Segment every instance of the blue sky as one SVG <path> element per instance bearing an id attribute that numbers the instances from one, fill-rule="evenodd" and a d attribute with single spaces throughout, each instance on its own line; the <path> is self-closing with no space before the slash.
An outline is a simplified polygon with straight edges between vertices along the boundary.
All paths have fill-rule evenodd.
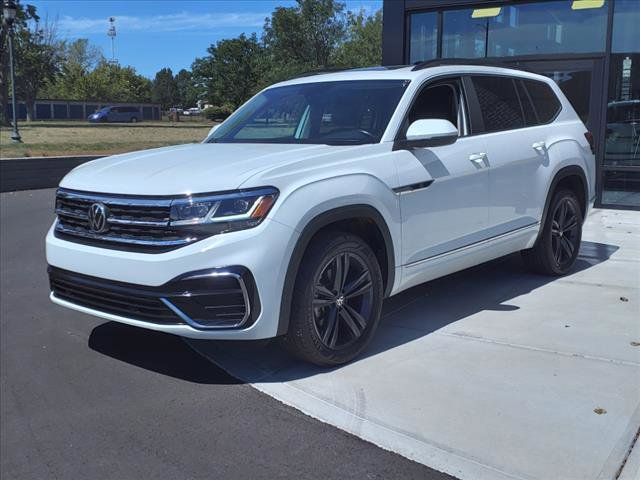
<path id="1" fill-rule="evenodd" d="M 220 39 L 234 37 L 242 33 L 261 32 L 264 20 L 278 6 L 293 6 L 295 1 L 249 0 L 139 0 L 117 1 L 95 0 L 22 0 L 22 2 L 35 5 L 40 16 L 56 22 L 59 36 L 66 39 L 87 38 L 94 44 L 102 48 L 104 55 L 111 58 L 111 45 L 106 33 L 109 25 L 108 18 L 113 15 L 116 19 L 116 57 L 122 65 L 131 65 L 140 73 L 151 78 L 161 68 L 168 66 L 175 72 L 183 68 L 189 68 L 194 59 L 205 55 L 208 46 Z M 370 13 L 382 7 L 382 0 L 346 0 L 347 8 L 353 11 L 363 8 Z"/>

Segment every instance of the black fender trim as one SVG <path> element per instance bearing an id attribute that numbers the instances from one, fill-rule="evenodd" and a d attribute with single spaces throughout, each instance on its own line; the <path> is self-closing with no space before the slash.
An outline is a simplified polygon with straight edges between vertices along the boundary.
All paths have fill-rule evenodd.
<path id="1" fill-rule="evenodd" d="M 540 227 L 536 241 L 539 239 L 542 234 L 551 201 L 556 188 L 559 182 L 565 178 L 572 176 L 578 176 L 581 178 L 584 189 L 584 199 L 583 212 L 587 212 L 589 200 L 589 189 L 586 175 L 582 167 L 576 165 L 572 165 L 563 168 L 558 171 L 551 182 L 547 195 L 540 223 Z"/>
<path id="2" fill-rule="evenodd" d="M 341 207 L 324 212 L 313 218 L 304 228 L 297 242 L 289 261 L 284 283 L 281 300 L 277 335 L 285 335 L 288 330 L 294 285 L 301 262 L 309 243 L 315 234 L 327 225 L 344 220 L 359 218 L 365 218 L 373 221 L 381 232 L 384 240 L 387 260 L 387 275 L 384 295 L 389 297 L 395 278 L 395 262 L 393 242 L 386 222 L 378 210 L 369 205 L 362 204 Z"/>

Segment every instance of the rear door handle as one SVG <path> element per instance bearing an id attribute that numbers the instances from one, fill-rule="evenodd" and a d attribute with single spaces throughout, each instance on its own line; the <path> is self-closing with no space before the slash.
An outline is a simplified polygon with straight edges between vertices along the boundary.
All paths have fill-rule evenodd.
<path id="1" fill-rule="evenodd" d="M 541 153 L 544 153 L 546 149 L 546 145 L 544 141 L 540 141 L 532 144 L 532 148 L 537 151 Z"/>
<path id="2" fill-rule="evenodd" d="M 470 154 L 469 159 L 477 168 L 482 168 L 487 167 L 489 166 L 487 158 L 487 154 L 483 152 L 479 153 Z"/>

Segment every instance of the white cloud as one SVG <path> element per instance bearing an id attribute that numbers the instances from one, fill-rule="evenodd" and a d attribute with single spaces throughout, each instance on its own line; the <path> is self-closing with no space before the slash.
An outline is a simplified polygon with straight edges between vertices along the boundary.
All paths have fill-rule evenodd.
<path id="1" fill-rule="evenodd" d="M 219 14 L 209 13 L 196 14 L 196 13 L 181 12 L 169 15 L 141 16 L 116 16 L 116 28 L 118 32 L 166 32 L 189 31 L 209 31 L 213 28 L 234 27 L 246 27 L 253 28 L 262 26 L 269 13 L 223 13 Z M 57 23 L 57 27 L 60 32 L 73 36 L 77 35 L 106 33 L 109 23 L 107 18 L 76 18 L 69 16 L 62 16 Z"/>

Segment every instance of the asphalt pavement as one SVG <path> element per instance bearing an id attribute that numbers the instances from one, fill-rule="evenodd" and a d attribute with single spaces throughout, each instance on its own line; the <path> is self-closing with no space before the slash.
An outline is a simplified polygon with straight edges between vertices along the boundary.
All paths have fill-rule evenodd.
<path id="1" fill-rule="evenodd" d="M 227 375 L 193 350 L 180 338 L 108 322 L 56 306 L 49 302 L 43 239 L 53 217 L 54 189 L 0 194 L 0 477 L 4 479 L 156 479 L 237 478 L 356 479 L 451 478 L 305 415 Z"/>

